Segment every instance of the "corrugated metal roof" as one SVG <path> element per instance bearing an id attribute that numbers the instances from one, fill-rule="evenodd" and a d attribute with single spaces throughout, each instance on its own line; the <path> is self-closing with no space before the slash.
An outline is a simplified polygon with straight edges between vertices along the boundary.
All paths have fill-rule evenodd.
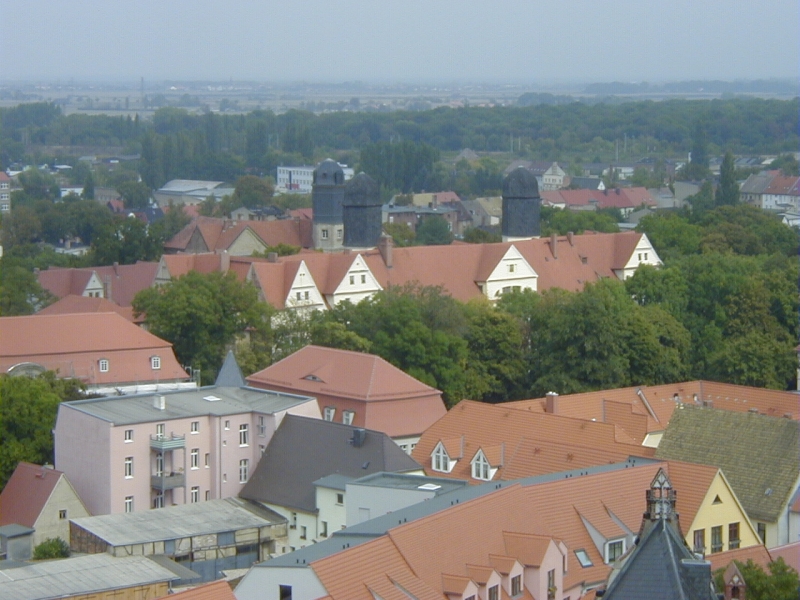
<path id="1" fill-rule="evenodd" d="M 87 556 L 44 562 L 0 572 L 0 597 L 18 600 L 46 600 L 146 585 L 178 579 L 177 575 L 144 556 L 114 558 L 107 554 L 95 554 Z"/>
<path id="2" fill-rule="evenodd" d="M 162 509 L 73 519 L 72 523 L 89 532 L 113 546 L 119 546 L 175 539 L 233 531 L 250 528 L 267 526 L 277 521 L 286 520 L 269 510 L 255 507 L 237 498 L 229 498 L 198 503 L 186 504 Z M 272 520 L 265 517 L 269 515 L 274 516 Z"/>

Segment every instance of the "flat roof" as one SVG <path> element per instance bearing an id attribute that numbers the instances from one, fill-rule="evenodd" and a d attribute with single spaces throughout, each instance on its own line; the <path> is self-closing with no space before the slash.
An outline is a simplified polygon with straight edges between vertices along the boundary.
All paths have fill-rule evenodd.
<path id="1" fill-rule="evenodd" d="M 104 591 L 147 585 L 179 579 L 177 575 L 145 556 L 116 557 L 103 553 L 67 559 L 48 561 L 0 571 L 0 597 L 18 600 L 43 600 L 92 594 Z"/>
<path id="2" fill-rule="evenodd" d="M 115 397 L 107 397 L 65 402 L 64 405 L 117 425 L 124 425 L 185 418 L 207 415 L 222 416 L 254 412 L 270 414 L 280 412 L 316 399 L 310 396 L 303 396 L 248 387 L 226 387 L 208 386 L 189 390 L 171 391 Z M 166 398 L 166 408 L 162 411 L 153 406 L 153 397 L 160 394 Z"/>
<path id="3" fill-rule="evenodd" d="M 236 498 L 228 498 L 130 513 L 124 513 L 72 519 L 71 522 L 94 535 L 114 547 L 228 532 L 251 528 L 259 528 L 287 520 L 273 511 Z"/>
<path id="4" fill-rule="evenodd" d="M 467 481 L 444 478 L 431 477 L 399 473 L 380 472 L 359 478 L 348 482 L 349 485 L 409 490 L 432 491 L 438 495 L 461 489 L 467 485 Z"/>

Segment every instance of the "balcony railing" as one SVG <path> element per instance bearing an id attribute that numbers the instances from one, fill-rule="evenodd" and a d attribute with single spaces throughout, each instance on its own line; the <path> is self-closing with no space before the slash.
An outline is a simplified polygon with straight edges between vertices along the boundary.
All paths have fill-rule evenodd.
<path id="1" fill-rule="evenodd" d="M 161 475 L 151 475 L 151 487 L 156 490 L 161 492 L 180 487 L 185 487 L 185 475 L 182 473 L 166 473 L 166 472 Z"/>
<path id="2" fill-rule="evenodd" d="M 185 435 L 178 435 L 174 434 L 164 435 L 157 435 L 150 435 L 150 445 L 151 449 L 161 452 L 168 450 L 180 449 L 185 447 Z"/>

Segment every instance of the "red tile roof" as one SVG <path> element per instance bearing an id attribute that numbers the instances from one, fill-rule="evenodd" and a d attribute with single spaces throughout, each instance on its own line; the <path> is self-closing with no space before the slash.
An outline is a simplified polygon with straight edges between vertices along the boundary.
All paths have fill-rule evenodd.
<path id="1" fill-rule="evenodd" d="M 439 391 L 415 379 L 376 355 L 309 345 L 265 369 L 246 378 L 248 384 L 257 387 L 316 396 L 320 402 L 321 411 L 329 402 L 335 406 L 338 399 L 341 410 L 353 408 L 352 400 L 362 407 L 356 411 L 354 425 L 383 432 L 392 437 L 420 434 L 432 423 L 444 415 L 446 411 Z"/>
<path id="2" fill-rule="evenodd" d="M 219 580 L 189 589 L 171 594 L 166 598 L 180 600 L 236 600 L 235 596 L 228 582 L 224 580 Z"/>
<path id="3" fill-rule="evenodd" d="M 768 565 L 773 559 L 771 556 L 772 550 L 768 550 L 762 545 L 757 545 L 728 551 L 709 554 L 704 557 L 711 562 L 711 568 L 712 572 L 718 569 L 727 567 L 734 560 L 745 564 L 749 559 L 766 570 Z"/>
<path id="4" fill-rule="evenodd" d="M 639 529 L 645 507 L 645 493 L 660 467 L 665 469 L 679 495 L 676 507 L 684 524 L 690 525 L 695 516 L 683 503 L 681 491 L 686 483 L 685 476 L 672 473 L 672 464 L 659 463 L 529 486 L 513 485 L 390 529 L 384 536 L 311 563 L 312 568 L 332 599 L 373 600 L 372 591 L 384 597 L 376 587 L 387 573 L 403 573 L 410 580 L 416 581 L 420 589 L 430 589 L 439 594 L 461 592 L 469 583 L 485 581 L 493 569 L 501 572 L 507 557 L 526 565 L 539 566 L 548 545 L 563 542 L 568 550 L 564 589 L 569 590 L 583 583 L 591 584 L 605 581 L 610 571 L 582 519 L 582 513 L 592 527 L 601 527 L 613 539 Z M 582 568 L 573 554 L 578 549 L 584 549 L 593 564 Z M 625 527 L 620 526 L 611 515 L 621 520 Z"/>
<path id="5" fill-rule="evenodd" d="M 69 295 L 82 295 L 93 273 L 98 277 L 100 283 L 110 288 L 110 299 L 122 306 L 130 306 L 135 295 L 140 291 L 154 284 L 159 263 L 140 261 L 132 265 L 101 266 L 88 268 L 59 268 L 55 267 L 39 272 L 38 279 L 40 285 L 59 298 Z"/>
<path id="6" fill-rule="evenodd" d="M 700 404 L 711 403 L 715 408 L 744 412 L 754 409 L 765 415 L 776 416 L 790 415 L 794 419 L 800 418 L 800 406 L 796 393 L 699 380 L 654 386 L 639 386 L 559 396 L 556 401 L 556 414 L 601 422 L 612 423 L 623 429 L 634 439 L 641 443 L 643 432 L 656 432 L 665 430 L 676 406 L 680 403 Z M 544 412 L 547 400 L 542 398 L 505 403 L 505 406 L 536 412 Z"/>
<path id="7" fill-rule="evenodd" d="M 103 385 L 165 381 L 189 378 L 179 364 L 169 343 L 151 334 L 114 312 L 61 315 L 40 315 L 0 318 L 0 373 L 19 363 L 30 362 L 43 365 L 47 369 L 59 370 L 61 377 L 77 377 L 88 384 Z M 155 355 L 161 357 L 161 369 L 151 370 L 150 357 Z M 100 372 L 97 365 L 102 358 L 110 362 L 108 372 Z"/>
<path id="8" fill-rule="evenodd" d="M 115 303 L 103 298 L 98 298 L 74 295 L 68 295 L 63 298 L 39 311 L 37 315 L 71 314 L 80 313 L 115 312 L 131 322 L 135 322 L 132 307 L 121 307 Z"/>
<path id="9" fill-rule="evenodd" d="M 54 469 L 20 461 L 16 468 L 0 494 L 0 526 L 11 524 L 17 524 L 33 528 L 60 478 L 64 476 L 63 472 Z"/>
<path id="10" fill-rule="evenodd" d="M 652 197 L 647 189 L 642 187 L 633 187 L 631 188 L 619 188 L 608 190 L 592 190 L 588 189 L 568 190 L 542 191 L 541 196 L 543 201 L 555 205 L 564 205 L 568 207 L 581 207 L 596 204 L 597 208 L 611 208 L 630 209 L 637 208 L 642 205 L 651 206 L 656 206 L 657 202 Z"/>
<path id="11" fill-rule="evenodd" d="M 538 275 L 538 292 L 556 287 L 572 291 L 580 291 L 586 283 L 605 277 L 617 277 L 616 271 L 626 266 L 643 235 L 634 231 L 611 234 L 590 234 L 555 237 L 556 255 L 553 254 L 553 242 L 551 238 L 489 244 L 460 244 L 393 248 L 393 266 L 389 268 L 377 249 L 359 253 L 383 289 L 415 282 L 427 286 L 441 286 L 452 296 L 461 301 L 483 296 L 480 286 L 489 276 L 513 244 Z M 291 263 L 304 260 L 319 290 L 324 294 L 332 294 L 338 287 L 357 254 L 353 253 L 326 254 L 310 253 L 277 258 L 279 263 Z M 281 269 L 271 267 L 258 274 L 258 281 L 265 297 L 277 308 L 284 308 L 289 289 Z"/>
<path id="12" fill-rule="evenodd" d="M 457 478 L 481 483 L 471 477 L 471 461 L 479 449 L 504 445 L 502 462 L 493 480 L 507 480 L 622 461 L 631 456 L 653 456 L 654 449 L 619 442 L 615 425 L 511 408 L 508 403 L 495 405 L 465 400 L 451 409 L 447 414 L 425 431 L 412 454 L 429 475 Z M 459 458 L 451 453 L 456 440 L 463 448 L 463 455 L 450 473 L 440 473 L 432 469 L 431 455 L 439 441 L 450 441 L 445 446 L 451 459 Z"/>
<path id="13" fill-rule="evenodd" d="M 270 221 L 241 221 L 235 222 L 227 220 L 209 217 L 199 217 L 164 244 L 165 249 L 173 251 L 185 251 L 195 233 L 199 232 L 208 251 L 227 250 L 239 237 L 245 230 L 249 230 L 254 234 L 267 246 L 272 246 L 283 244 L 307 248 L 312 246 L 310 222 L 305 220 L 286 219 Z"/>

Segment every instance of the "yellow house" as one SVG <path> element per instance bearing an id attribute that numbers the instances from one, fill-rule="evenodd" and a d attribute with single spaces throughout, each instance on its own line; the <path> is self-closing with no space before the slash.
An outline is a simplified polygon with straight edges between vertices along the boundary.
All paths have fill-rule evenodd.
<path id="1" fill-rule="evenodd" d="M 718 467 L 669 461 L 669 474 L 677 491 L 677 509 L 682 518 L 681 526 L 685 541 L 694 552 L 705 555 L 758 545 L 762 543 L 755 528 L 732 489 L 723 472 Z"/>

